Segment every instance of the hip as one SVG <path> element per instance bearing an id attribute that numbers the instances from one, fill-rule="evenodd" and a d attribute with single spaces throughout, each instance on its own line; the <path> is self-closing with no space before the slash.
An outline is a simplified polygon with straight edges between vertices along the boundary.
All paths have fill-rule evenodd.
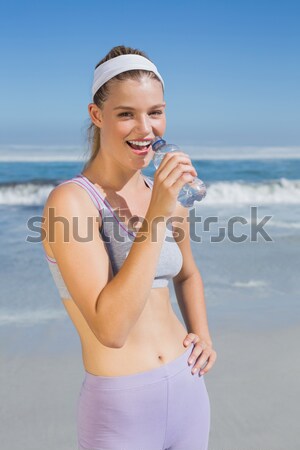
<path id="1" fill-rule="evenodd" d="M 210 403 L 203 376 L 193 375 L 187 361 L 194 347 L 190 345 L 180 356 L 161 366 L 147 371 L 126 376 L 116 376 L 112 377 L 96 376 L 86 372 L 80 393 L 77 409 L 78 442 L 80 449 L 114 449 L 135 450 L 139 449 L 148 450 L 154 450 L 164 448 L 177 448 L 206 449 L 209 429 L 210 415 Z M 196 444 L 190 440 L 196 438 Z"/>

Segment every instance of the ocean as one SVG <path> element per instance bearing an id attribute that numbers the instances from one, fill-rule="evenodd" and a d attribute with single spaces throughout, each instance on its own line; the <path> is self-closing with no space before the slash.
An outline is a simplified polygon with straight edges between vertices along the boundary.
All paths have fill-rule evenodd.
<path id="1" fill-rule="evenodd" d="M 298 275 L 300 230 L 300 158 L 252 158 L 250 154 L 231 159 L 222 154 L 212 159 L 192 157 L 193 164 L 207 187 L 207 196 L 193 208 L 193 231 L 191 241 L 194 256 L 204 280 L 207 306 L 211 313 L 211 321 L 222 315 L 229 305 L 231 310 L 239 309 L 248 302 L 255 302 L 258 311 L 267 302 L 294 301 L 299 295 Z M 29 227 L 29 220 L 35 217 L 37 228 L 47 196 L 57 184 L 78 174 L 83 169 L 83 158 L 68 148 L 61 151 L 57 148 L 45 150 L 38 155 L 38 148 L 30 152 L 25 148 L 18 152 L 13 148 L 0 154 L 0 233 L 1 237 L 0 298 L 0 326 L 31 326 L 48 321 L 55 321 L 67 317 L 61 304 L 44 256 L 41 242 L 29 242 L 28 237 L 38 238 L 39 234 Z M 155 167 L 151 164 L 142 172 L 153 177 Z M 172 301 L 177 302 L 171 285 Z M 265 224 L 260 229 L 258 223 L 264 220 Z"/>

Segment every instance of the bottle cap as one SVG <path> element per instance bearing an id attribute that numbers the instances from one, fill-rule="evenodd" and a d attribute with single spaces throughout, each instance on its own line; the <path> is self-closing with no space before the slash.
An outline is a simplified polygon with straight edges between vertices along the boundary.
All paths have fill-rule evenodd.
<path id="1" fill-rule="evenodd" d="M 152 142 L 152 147 L 153 151 L 157 151 L 159 148 L 161 146 L 165 144 L 166 144 L 166 142 L 162 137 L 158 136 L 156 136 Z"/>

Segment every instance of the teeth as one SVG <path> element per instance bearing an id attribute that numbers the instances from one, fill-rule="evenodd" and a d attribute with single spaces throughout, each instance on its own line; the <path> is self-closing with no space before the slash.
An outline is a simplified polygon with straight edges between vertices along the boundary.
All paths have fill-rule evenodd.
<path id="1" fill-rule="evenodd" d="M 135 145 L 143 146 L 147 146 L 153 141 L 149 140 L 151 141 L 127 141 Z"/>

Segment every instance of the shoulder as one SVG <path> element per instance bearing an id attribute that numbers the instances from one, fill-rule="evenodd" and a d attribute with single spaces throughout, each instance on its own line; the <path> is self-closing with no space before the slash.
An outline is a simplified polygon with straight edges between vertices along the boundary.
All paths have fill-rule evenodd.
<path id="1" fill-rule="evenodd" d="M 77 216 L 79 220 L 82 219 L 86 220 L 87 217 L 91 217 L 97 219 L 100 228 L 102 223 L 101 218 L 101 211 L 96 206 L 88 192 L 79 185 L 74 182 L 70 182 L 66 183 L 62 183 L 55 187 L 50 193 L 44 205 L 43 215 L 47 223 L 47 219 L 59 216 L 61 218 L 70 219 Z"/>
<path id="2" fill-rule="evenodd" d="M 69 200 L 77 197 L 77 193 L 80 197 L 80 192 L 81 190 L 79 186 L 74 182 L 61 182 L 63 183 L 57 185 L 56 187 L 52 189 L 48 196 L 47 201 L 48 202 L 57 202 L 62 201 L 67 199 Z"/>
<path id="3" fill-rule="evenodd" d="M 87 201 L 86 202 L 87 198 L 91 200 L 91 196 L 88 190 L 78 183 L 74 181 L 70 182 L 64 182 L 56 186 L 50 193 L 47 199 L 46 205 L 55 205 L 59 206 L 62 205 L 67 208 L 70 206 L 80 208 L 84 211 L 89 210 L 93 214 L 97 214 L 94 203 L 91 201 Z"/>
<path id="4" fill-rule="evenodd" d="M 52 243 L 54 234 L 56 236 L 63 232 L 62 240 L 65 240 L 65 233 L 75 237 L 77 235 L 81 237 L 88 236 L 91 232 L 96 236 L 100 236 L 99 232 L 102 226 L 102 213 L 94 204 L 86 190 L 79 185 L 73 182 L 67 183 L 63 182 L 55 187 L 49 194 L 44 206 L 42 217 L 42 222 L 41 226 L 46 245 L 51 242 L 50 247 Z"/>

